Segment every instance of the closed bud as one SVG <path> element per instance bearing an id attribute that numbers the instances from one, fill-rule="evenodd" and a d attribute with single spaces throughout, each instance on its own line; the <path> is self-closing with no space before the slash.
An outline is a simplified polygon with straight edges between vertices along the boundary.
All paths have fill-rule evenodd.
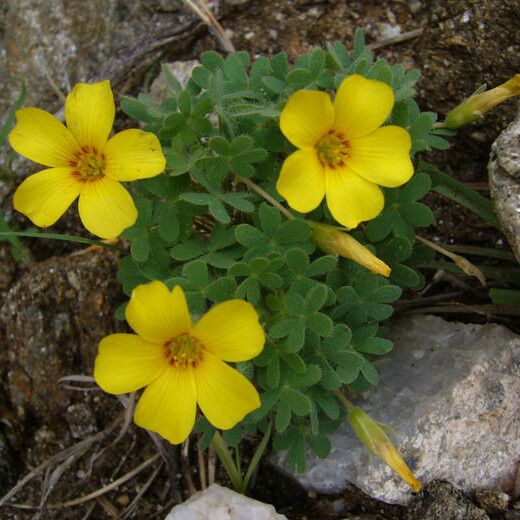
<path id="1" fill-rule="evenodd" d="M 391 271 L 390 267 L 377 257 L 366 247 L 348 234 L 333 226 L 311 222 L 313 241 L 325 252 L 332 255 L 339 256 L 350 259 L 365 267 L 375 273 L 387 277 L 389 276 Z"/>
<path id="2" fill-rule="evenodd" d="M 455 129 L 478 120 L 481 116 L 492 109 L 499 104 L 511 97 L 520 94 L 520 74 L 517 74 L 508 81 L 492 89 L 487 91 L 480 89 L 474 94 L 464 101 L 450 112 L 446 115 L 445 125 L 449 128 Z"/>
<path id="3" fill-rule="evenodd" d="M 395 473 L 411 487 L 414 492 L 419 492 L 423 484 L 414 475 L 403 459 L 398 451 L 388 437 L 381 424 L 373 419 L 361 409 L 353 406 L 348 413 L 348 419 L 355 432 L 366 448 L 383 460 Z"/>

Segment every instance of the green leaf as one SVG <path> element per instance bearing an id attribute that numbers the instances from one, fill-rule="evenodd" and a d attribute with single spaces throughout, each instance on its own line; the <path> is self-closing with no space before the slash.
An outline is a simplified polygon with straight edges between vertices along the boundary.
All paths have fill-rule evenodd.
<path id="1" fill-rule="evenodd" d="M 150 252 L 150 247 L 148 233 L 144 233 L 131 242 L 130 250 L 133 258 L 138 262 L 144 262 L 148 259 Z"/>
<path id="2" fill-rule="evenodd" d="M 434 190 L 452 200 L 460 204 L 473 212 L 479 216 L 486 222 L 497 229 L 501 229 L 499 223 L 490 200 L 484 197 L 475 191 L 467 187 L 462 183 L 444 173 L 421 161 L 418 168 L 422 172 L 426 173 L 430 176 Z"/>
<path id="3" fill-rule="evenodd" d="M 277 388 L 280 384 L 280 364 L 278 356 L 274 356 L 270 363 L 268 364 L 267 369 L 267 382 L 270 388 Z"/>
<path id="4" fill-rule="evenodd" d="M 165 240 L 172 243 L 178 240 L 180 232 L 180 229 L 178 217 L 178 212 L 176 207 L 168 203 L 157 204 L 156 209 L 159 235 Z"/>
<path id="5" fill-rule="evenodd" d="M 187 90 L 183 90 L 178 96 L 178 104 L 180 112 L 186 117 L 190 117 L 192 108 L 191 103 L 191 96 Z"/>
<path id="6" fill-rule="evenodd" d="M 280 52 L 274 56 L 271 60 L 271 65 L 274 75 L 279 79 L 284 79 L 288 72 L 288 61 L 287 56 L 284 52 Z"/>
<path id="7" fill-rule="evenodd" d="M 224 63 L 224 59 L 219 54 L 214 51 L 209 51 L 202 53 L 200 58 L 202 65 L 206 68 L 213 72 L 223 67 Z"/>
<path id="8" fill-rule="evenodd" d="M 311 435 L 307 437 L 307 441 L 313 452 L 319 457 L 323 459 L 327 457 L 330 453 L 331 449 L 331 443 L 327 436 L 321 434 L 317 435 Z"/>
<path id="9" fill-rule="evenodd" d="M 376 369 L 375 368 L 372 363 L 366 361 L 364 365 L 361 368 L 361 372 L 362 374 L 368 382 L 372 385 L 377 385 L 377 384 L 379 380 L 379 376 Z"/>
<path id="10" fill-rule="evenodd" d="M 266 76 L 262 78 L 262 84 L 275 94 L 279 94 L 285 90 L 286 86 L 285 82 L 281 81 L 281 80 L 271 76 Z"/>
<path id="11" fill-rule="evenodd" d="M 291 418 L 291 411 L 287 402 L 285 401 L 280 401 L 276 407 L 275 424 L 275 429 L 278 433 L 282 433 L 286 430 L 289 425 Z"/>
<path id="12" fill-rule="evenodd" d="M 298 416 L 303 416 L 308 415 L 311 411 L 311 402 L 309 398 L 304 394 L 298 390 L 289 387 L 285 387 L 281 396 L 281 400 L 286 402 L 293 413 Z"/>

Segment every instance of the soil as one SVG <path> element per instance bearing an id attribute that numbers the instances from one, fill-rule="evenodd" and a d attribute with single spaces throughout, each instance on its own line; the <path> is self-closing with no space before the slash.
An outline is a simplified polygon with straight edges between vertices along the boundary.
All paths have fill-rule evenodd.
<path id="1" fill-rule="evenodd" d="M 104 330 L 124 327 L 110 316 L 95 314 L 100 281 L 85 275 L 103 264 L 103 273 L 114 272 L 114 259 L 96 250 L 76 255 L 80 246 L 63 242 L 23 241 L 30 251 L 32 262 L 29 266 L 15 263 L 5 243 L 0 243 L 0 307 L 13 311 L 0 324 L 0 370 L 3 374 L 4 392 L 0 396 L 0 494 L 8 491 L 18 480 L 32 471 L 36 476 L 19 489 L 13 501 L 18 505 L 0 507 L 1 519 L 43 519 L 164 518 L 170 508 L 201 485 L 195 446 L 185 452 L 150 437 L 131 423 L 120 401 L 93 388 L 91 381 L 69 381 L 53 392 L 31 387 L 35 375 L 19 369 L 28 361 L 21 358 L 27 343 L 40 334 L 36 324 L 48 319 L 37 302 L 54 293 L 52 304 L 76 315 L 79 309 L 89 320 L 73 324 L 71 331 L 57 322 L 47 363 L 33 361 L 30 366 L 44 374 L 50 388 L 60 376 L 84 372 L 92 364 L 92 353 Z M 383 44 L 375 51 L 384 58 L 423 70 L 417 97 L 421 108 L 445 114 L 484 82 L 494 87 L 520 70 L 520 41 L 515 37 L 520 19 L 520 6 L 516 0 L 409 0 L 377 1 L 264 0 L 239 2 L 221 1 L 219 17 L 237 49 L 244 49 L 255 55 L 272 55 L 285 49 L 292 58 L 316 45 L 337 39 L 349 45 L 358 26 L 364 29 L 368 44 Z M 250 494 L 254 497 L 275 505 L 278 511 L 295 520 L 323 520 L 370 513 L 373 519 L 394 520 L 405 517 L 404 507 L 377 502 L 352 486 L 339 496 L 320 496 L 304 491 L 299 485 L 266 464 L 261 466 Z M 450 151 L 428 153 L 425 159 L 487 196 L 487 164 L 491 143 L 513 117 L 514 103 L 508 102 L 479 122 L 459 132 Z M 423 235 L 446 244 L 486 246 L 509 252 L 505 238 L 470 212 L 433 193 L 426 200 L 437 215 L 437 223 Z M 489 304 L 488 292 L 474 283 L 437 270 L 430 273 L 428 285 L 421 297 L 435 297 L 458 290 L 457 302 L 474 305 Z M 196 59 L 205 49 L 221 50 L 216 39 L 197 23 L 185 43 L 161 49 L 161 61 Z M 158 66 L 147 58 L 146 65 L 116 91 L 135 94 L 158 73 Z M 65 278 L 75 272 L 81 282 L 69 295 L 43 275 L 53 269 L 55 264 Z M 481 315 L 447 314 L 461 320 L 496 320 L 513 327 L 512 318 L 492 310 Z M 74 210 L 50 231 L 77 234 L 83 233 Z M 2 206 L 14 227 L 24 227 L 25 220 L 11 211 L 9 194 L 19 180 L 14 181 L 3 194 Z M 110 296 L 110 309 L 115 309 L 123 297 L 119 289 L 111 284 L 103 294 Z M 402 311 L 419 313 L 426 303 L 411 295 Z M 392 44 L 392 36 L 422 29 L 421 34 Z M 15 337 L 9 326 L 21 319 L 25 335 Z M 150 1 L 150 9 L 159 14 L 170 2 Z M 103 494 L 95 492 L 115 483 L 114 489 Z M 157 458 L 156 442 L 165 458 Z M 220 470 L 216 480 L 227 482 Z M 63 451 L 82 442 L 77 450 Z M 61 458 L 40 466 L 61 453 Z M 505 518 L 502 512 L 489 518 Z M 24 296 L 14 300 L 16 292 Z M 483 260 L 470 255 L 470 260 Z"/>

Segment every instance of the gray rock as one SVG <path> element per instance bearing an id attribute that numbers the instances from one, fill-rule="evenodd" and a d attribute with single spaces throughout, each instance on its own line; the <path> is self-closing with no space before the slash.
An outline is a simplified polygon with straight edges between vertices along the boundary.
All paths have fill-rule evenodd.
<path id="1" fill-rule="evenodd" d="M 493 144 L 491 157 L 488 167 L 490 192 L 501 226 L 518 261 L 520 262 L 520 111 L 515 121 L 508 126 L 499 136 Z"/>
<path id="2" fill-rule="evenodd" d="M 183 8 L 180 0 L 167 0 L 157 1 L 139 0 L 128 2 L 113 0 L 98 2 L 85 2 L 81 0 L 4 0 L 0 9 L 0 84 L 11 86 L 0 91 L 0 116 L 18 95 L 22 82 L 27 86 L 28 103 L 55 110 L 61 103 L 56 94 L 57 88 L 66 94 L 77 81 L 100 79 L 110 79 L 122 85 L 127 82 L 133 86 L 143 78 L 141 74 L 164 50 L 165 46 L 176 44 L 176 52 L 180 53 L 196 37 L 195 25 L 199 25 L 192 13 Z"/>
<path id="3" fill-rule="evenodd" d="M 182 87 L 185 87 L 189 79 L 194 68 L 201 64 L 198 60 L 188 60 L 186 61 L 177 61 L 170 63 L 166 63 L 165 65 L 168 69 L 180 83 Z M 150 96 L 155 103 L 159 104 L 163 101 L 170 91 L 170 87 L 165 74 L 161 71 L 158 77 L 155 79 L 150 88 Z"/>
<path id="4" fill-rule="evenodd" d="M 214 484 L 204 491 L 197 493 L 184 503 L 174 507 L 165 520 L 283 520 L 287 517 L 276 512 L 273 506 L 254 500 L 219 485 Z"/>
<path id="5" fill-rule="evenodd" d="M 489 520 L 488 515 L 469 501 L 462 492 L 447 482 L 439 481 L 434 481 L 423 489 L 419 495 L 412 501 L 406 515 L 406 520 Z"/>
<path id="6" fill-rule="evenodd" d="M 356 403 L 374 418 L 390 425 L 397 431 L 396 444 L 416 476 L 425 482 L 438 478 L 449 480 L 466 492 L 481 488 L 511 490 L 514 484 L 520 448 L 520 420 L 518 396 L 520 392 L 520 337 L 500 325 L 478 325 L 449 322 L 434 316 L 417 316 L 399 319 L 391 323 L 390 336 L 396 345 L 380 366 L 381 381 L 378 387 L 359 398 Z M 308 472 L 294 476 L 305 486 L 320 492 L 341 492 L 349 480 L 375 497 L 388 502 L 406 503 L 411 497 L 410 490 L 390 469 L 375 458 L 370 463 L 368 454 L 347 423 L 331 436 L 332 452 L 326 460 L 309 457 Z M 285 458 L 278 456 L 277 461 L 283 465 Z"/>

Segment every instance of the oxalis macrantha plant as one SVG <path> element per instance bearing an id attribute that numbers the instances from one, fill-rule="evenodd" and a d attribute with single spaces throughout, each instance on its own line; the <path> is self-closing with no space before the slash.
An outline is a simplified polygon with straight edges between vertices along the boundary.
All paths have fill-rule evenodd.
<path id="1" fill-rule="evenodd" d="M 305 53 L 291 67 L 285 53 L 251 60 L 247 52 L 235 52 L 225 58 L 214 52 L 205 52 L 184 89 L 165 67 L 170 92 L 158 107 L 144 94 L 122 100 L 122 110 L 142 123 L 143 129 L 126 130 L 110 137 L 116 109 L 109 82 L 76 85 L 65 101 L 66 127 L 50 114 L 36 108 L 20 109 L 8 140 L 18 153 L 49 168 L 27 178 L 14 194 L 14 207 L 41 227 L 51 226 L 79 196 L 78 211 L 85 228 L 102 239 L 122 238 L 131 248 L 121 260 L 118 276 L 130 300 L 116 312 L 135 331 L 131 334 L 112 334 L 101 340 L 93 374 L 97 383 L 108 393 L 121 394 L 145 388 L 135 409 L 135 423 L 179 445 L 195 430 L 203 449 L 212 443 L 236 488 L 245 491 L 254 470 L 270 439 L 275 450 L 288 450 L 288 462 L 300 472 L 305 469 L 307 447 L 322 458 L 331 450 L 328 436 L 346 417 L 364 444 L 392 467 L 416 492 L 420 486 L 385 433 L 384 428 L 346 398 L 378 384 L 378 360 L 393 347 L 380 324 L 390 317 L 403 288 L 417 290 L 424 284 L 418 265 L 433 258 L 434 250 L 416 240 L 417 229 L 434 223 L 432 210 L 419 202 L 443 174 L 423 166 L 415 159 L 417 152 L 450 146 L 442 136 L 454 134 L 430 112 L 421 112 L 413 98 L 420 72 L 373 57 L 358 30 L 352 54 L 339 42 Z M 453 128 L 471 121 L 497 101 L 489 92 L 475 94 L 448 116 Z M 246 436 L 260 435 L 262 439 L 244 476 L 240 467 L 240 441 Z M 509 82 L 510 96 L 519 92 L 518 76 Z"/>

